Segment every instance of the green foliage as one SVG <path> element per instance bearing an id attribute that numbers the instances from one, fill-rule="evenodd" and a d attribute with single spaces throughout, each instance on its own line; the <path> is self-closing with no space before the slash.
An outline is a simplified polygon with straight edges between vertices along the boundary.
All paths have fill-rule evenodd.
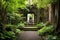
<path id="1" fill-rule="evenodd" d="M 2 33 L 0 33 L 0 39 L 5 39 L 5 35 Z"/>
<path id="2" fill-rule="evenodd" d="M 2 34 L 0 31 L 0 39 L 5 39 L 3 40 L 8 39 L 12 39 L 10 40 L 16 39 L 16 35 L 17 33 L 21 33 L 21 32 L 18 28 L 17 30 L 18 26 L 17 25 L 7 24 L 3 25 L 5 26 L 5 31 L 2 31 Z"/>
<path id="3" fill-rule="evenodd" d="M 18 24 L 23 20 L 23 17 L 22 17 L 23 15 L 18 13 L 18 11 L 20 7 L 22 9 L 26 8 L 26 5 L 25 2 L 26 0 L 0 0 L 0 9 L 1 11 L 0 12 L 1 12 L 1 15 L 0 15 L 1 17 L 0 17 L 0 20 L 5 19 L 2 21 L 1 22 L 3 22 L 4 25 L 3 26 L 1 32 L 0 32 L 0 38 L 5 40 L 7 38 L 13 39 L 16 38 L 16 31 L 18 33 L 20 30 L 17 29 L 18 28 Z M 5 23 L 5 20 L 7 20 L 7 23 Z M 5 24 L 4 23 L 5 23 Z M 22 25 L 22 24 L 21 24 Z M 4 30 L 3 30 L 4 29 Z M 2 32 L 2 33 L 1 33 Z M 8 40 L 8 39 L 7 40 Z"/>
<path id="4" fill-rule="evenodd" d="M 38 8 L 44 8 L 48 6 L 48 4 L 55 3 L 59 0 L 32 0 L 32 3 L 31 1 L 32 5 L 36 4 Z"/>
<path id="5" fill-rule="evenodd" d="M 12 31 L 8 31 L 10 32 L 0 33 L 0 39 L 2 40 L 7 38 L 10 39 L 14 40 L 12 39 L 16 37 L 14 32 Z"/>
<path id="6" fill-rule="evenodd" d="M 55 26 L 49 25 L 51 26 L 46 26 L 42 28 L 39 30 L 38 31 L 39 35 L 43 35 L 50 34 L 52 31 L 53 33 L 54 27 Z"/>
<path id="7" fill-rule="evenodd" d="M 6 33 L 6 37 L 9 38 L 15 38 L 15 33 L 12 31 L 10 31 Z"/>
<path id="8" fill-rule="evenodd" d="M 19 21 L 21 21 L 25 18 L 21 17 L 23 16 L 23 14 L 13 13 L 9 13 L 8 12 L 7 17 L 9 21 L 8 22 L 13 24 L 17 24 L 21 22 Z"/>
<path id="9" fill-rule="evenodd" d="M 38 8 L 41 8 L 46 7 L 49 2 L 49 0 L 39 0 L 37 4 Z"/>
<path id="10" fill-rule="evenodd" d="M 46 24 L 42 22 L 41 22 L 36 25 L 38 28 L 42 28 L 42 27 L 46 26 Z"/>
<path id="11" fill-rule="evenodd" d="M 37 7 L 40 8 L 44 8 L 48 6 L 48 4 L 55 3 L 58 1 L 56 0 L 37 0 Z"/>
<path id="12" fill-rule="evenodd" d="M 11 30 L 15 30 L 17 28 L 21 28 L 25 26 L 25 24 L 23 20 L 24 19 L 23 14 L 15 13 L 8 13 L 7 16 L 8 19 L 6 20 L 9 20 L 7 25 L 10 29 L 11 27 Z"/>
<path id="13" fill-rule="evenodd" d="M 9 19 L 8 23 L 12 23 L 11 24 L 16 26 L 17 27 L 21 28 L 25 26 L 25 24 L 23 20 L 24 19 L 23 14 L 13 13 L 10 14 L 9 12 L 7 15 L 8 21 Z"/>
<path id="14" fill-rule="evenodd" d="M 5 40 L 6 39 L 12 39 L 10 40 L 16 39 L 16 35 L 17 33 L 21 33 L 21 32 L 18 28 L 17 30 L 18 26 L 17 25 L 7 24 L 4 25 L 5 28 L 3 29 L 6 31 L 2 31 L 2 34 L 0 31 L 0 38 Z"/>
<path id="15" fill-rule="evenodd" d="M 57 40 L 57 36 L 49 35 L 46 37 L 46 40 Z"/>
<path id="16" fill-rule="evenodd" d="M 22 28 L 25 27 L 25 24 L 21 22 L 18 24 L 18 28 Z"/>
<path id="17" fill-rule="evenodd" d="M 16 33 L 21 33 L 21 30 L 20 29 L 16 29 Z"/>
<path id="18" fill-rule="evenodd" d="M 18 25 L 6 24 L 5 27 L 8 32 L 8 30 L 15 31 L 15 29 L 19 28 L 16 26 Z"/>
<path id="19" fill-rule="evenodd" d="M 25 1 L 27 0 L 1 0 L 0 3 L 1 3 L 1 7 L 0 8 L 4 8 L 1 10 L 6 9 L 6 11 L 12 13 L 17 11 L 19 7 L 20 8 L 25 8 L 26 6 Z"/>

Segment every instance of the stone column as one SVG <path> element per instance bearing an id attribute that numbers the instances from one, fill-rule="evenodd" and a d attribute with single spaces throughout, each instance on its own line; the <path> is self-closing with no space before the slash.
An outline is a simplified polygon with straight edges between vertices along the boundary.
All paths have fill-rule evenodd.
<path id="1" fill-rule="evenodd" d="M 51 23 L 52 14 L 51 13 L 52 9 L 51 8 L 51 4 L 48 5 L 49 9 L 49 22 Z"/>

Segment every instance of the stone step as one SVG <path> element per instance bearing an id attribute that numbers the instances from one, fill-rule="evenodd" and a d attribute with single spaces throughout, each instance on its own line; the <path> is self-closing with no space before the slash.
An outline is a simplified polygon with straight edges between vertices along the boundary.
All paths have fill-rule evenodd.
<path id="1" fill-rule="evenodd" d="M 26 24 L 25 27 L 35 27 L 36 24 Z"/>
<path id="2" fill-rule="evenodd" d="M 41 28 L 33 27 L 23 27 L 25 28 L 20 28 L 21 30 L 26 31 L 36 31 L 40 29 Z"/>

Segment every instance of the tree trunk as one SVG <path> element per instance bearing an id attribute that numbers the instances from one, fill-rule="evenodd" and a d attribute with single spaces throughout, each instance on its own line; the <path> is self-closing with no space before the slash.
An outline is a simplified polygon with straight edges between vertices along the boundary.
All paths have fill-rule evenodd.
<path id="1" fill-rule="evenodd" d="M 58 36 L 60 33 L 60 3 L 57 4 L 59 4 L 58 15 L 58 19 L 56 31 Z"/>
<path id="2" fill-rule="evenodd" d="M 52 24 L 55 24 L 55 4 L 52 4 Z"/>

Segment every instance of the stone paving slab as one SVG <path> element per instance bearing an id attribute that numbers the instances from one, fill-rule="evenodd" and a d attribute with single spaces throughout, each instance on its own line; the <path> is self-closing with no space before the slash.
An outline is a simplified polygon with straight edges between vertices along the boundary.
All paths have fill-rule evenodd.
<path id="1" fill-rule="evenodd" d="M 41 40 L 41 37 L 39 36 L 37 31 L 23 31 L 20 35 L 19 33 L 18 40 Z"/>

